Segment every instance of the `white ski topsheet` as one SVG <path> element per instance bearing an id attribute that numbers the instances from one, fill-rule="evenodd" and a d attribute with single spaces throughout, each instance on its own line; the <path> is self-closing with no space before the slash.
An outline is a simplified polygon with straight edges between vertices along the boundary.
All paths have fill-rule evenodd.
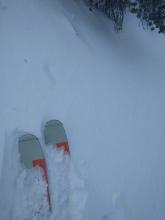
<path id="1" fill-rule="evenodd" d="M 86 188 L 89 194 L 84 214 L 84 220 L 116 219 L 120 220 L 124 214 L 128 220 L 160 220 L 165 219 L 164 203 L 165 199 L 165 174 L 164 169 L 165 147 L 165 119 L 164 115 L 165 109 L 164 95 L 165 91 L 164 57 L 165 45 L 165 39 L 163 35 L 159 35 L 155 32 L 150 32 L 142 29 L 134 17 L 128 15 L 122 33 L 115 34 L 110 21 L 95 11 L 91 12 L 80 0 L 0 0 L 0 174 L 0 220 L 12 220 L 3 215 L 13 213 L 13 199 L 18 196 L 18 200 L 21 193 L 14 193 L 15 181 L 19 179 L 21 172 L 19 165 L 11 162 L 17 160 L 17 155 L 13 152 L 18 144 L 8 143 L 9 139 L 13 137 L 13 130 L 18 129 L 41 137 L 41 122 L 53 119 L 58 119 L 64 123 L 71 145 L 72 158 L 77 168 L 81 170 L 80 162 L 85 161 L 84 169 L 87 171 Z M 23 215 L 24 209 L 16 208 L 19 215 Z M 19 183 L 24 184 L 23 177 Z"/>

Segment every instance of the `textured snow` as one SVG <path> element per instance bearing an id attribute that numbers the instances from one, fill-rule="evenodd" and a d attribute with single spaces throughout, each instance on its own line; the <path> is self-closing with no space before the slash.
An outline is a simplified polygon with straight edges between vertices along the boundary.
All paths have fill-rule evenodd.
<path id="1" fill-rule="evenodd" d="M 68 219 L 73 220 L 75 219 L 80 220 L 82 219 L 87 198 L 87 193 L 84 180 L 80 174 L 76 170 L 69 155 L 64 155 L 63 151 L 56 150 L 54 146 L 48 146 L 42 145 L 47 165 L 49 183 L 48 185 L 43 177 L 41 168 L 37 167 L 32 170 L 31 169 L 27 170 L 20 162 L 17 144 L 19 135 L 15 133 L 12 137 L 8 137 L 8 146 L 5 157 L 11 161 L 5 165 L 1 177 L 1 197 L 0 201 L 1 213 L 1 219 L 26 220 L 30 219 L 35 220 L 53 220 L 55 219 L 64 220 Z M 50 193 L 51 205 L 51 211 L 49 204 L 47 194 L 47 185 Z M 14 151 L 10 158 L 8 156 L 9 149 Z M 6 170 L 8 170 L 8 174 L 6 176 Z"/>
<path id="2" fill-rule="evenodd" d="M 165 109 L 165 85 L 164 62 L 165 40 L 163 35 L 143 30 L 138 24 L 137 20 L 131 16 L 127 17 L 123 32 L 119 34 L 114 33 L 111 23 L 102 14 L 95 12 L 90 12 L 86 6 L 78 0 L 0 0 L 0 98 L 1 102 L 0 109 L 0 190 L 0 219 L 6 220 L 14 218 L 20 220 L 28 218 L 29 212 L 22 212 L 27 205 L 33 207 L 21 195 L 21 190 L 27 192 L 31 188 L 24 184 L 29 175 L 28 185 L 34 176 L 25 173 L 20 169 L 17 151 L 17 144 L 14 140 L 14 130 L 32 133 L 42 139 L 42 122 L 52 119 L 57 119 L 63 122 L 69 139 L 73 164 L 82 175 L 82 188 L 77 186 L 77 192 L 72 194 L 72 199 L 77 204 L 75 216 L 81 217 L 85 220 L 119 220 L 123 219 L 132 220 L 161 220 L 165 219 L 164 203 L 165 199 L 165 178 L 164 165 L 165 152 L 164 148 L 165 142 L 165 119 L 164 115 Z M 58 213 L 54 214 L 59 216 L 61 211 L 60 204 L 52 203 L 57 206 Z M 44 185 L 42 181 L 38 190 L 43 192 Z M 41 194 L 40 203 L 44 204 L 44 198 Z M 78 205 L 81 200 L 78 196 L 82 197 L 82 207 Z M 86 192 L 88 192 L 88 198 L 85 206 Z M 22 201 L 20 210 L 18 201 Z M 68 182 L 75 181 L 73 177 Z M 53 199 L 57 200 L 55 194 Z M 77 175 L 74 170 L 73 175 Z M 81 180 L 77 181 L 81 184 Z"/>

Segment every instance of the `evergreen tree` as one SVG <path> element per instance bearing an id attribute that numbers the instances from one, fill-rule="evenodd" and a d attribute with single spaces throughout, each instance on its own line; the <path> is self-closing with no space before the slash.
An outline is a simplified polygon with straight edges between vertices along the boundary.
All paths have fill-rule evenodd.
<path id="1" fill-rule="evenodd" d="M 122 28 L 124 16 L 128 3 L 127 4 L 128 0 L 87 0 L 87 2 L 90 6 L 90 10 L 93 10 L 95 8 L 100 10 L 106 14 L 114 23 L 114 28 L 115 26 L 116 31 L 120 31 Z"/>
<path id="2" fill-rule="evenodd" d="M 165 1 L 163 0 L 137 0 L 131 3 L 130 4 L 130 10 L 131 12 L 136 14 L 136 15 L 141 21 L 143 25 L 143 26 L 150 27 L 151 30 L 155 30 L 157 28 L 159 33 L 165 33 Z"/>
<path id="3" fill-rule="evenodd" d="M 119 31 L 122 29 L 124 16 L 126 12 L 128 10 L 132 13 L 136 14 L 136 15 L 140 20 L 143 26 L 148 28 L 148 26 L 151 30 L 155 30 L 157 28 L 159 33 L 165 33 L 165 0 L 86 0 L 90 7 L 90 10 L 96 9 L 100 10 L 106 14 L 114 23 L 114 26 L 117 31 Z"/>

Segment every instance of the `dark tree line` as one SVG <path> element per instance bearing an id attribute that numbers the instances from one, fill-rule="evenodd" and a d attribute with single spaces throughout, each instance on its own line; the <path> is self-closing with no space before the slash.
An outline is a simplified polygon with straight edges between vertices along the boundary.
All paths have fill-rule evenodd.
<path id="1" fill-rule="evenodd" d="M 165 33 L 165 0 L 84 0 L 88 3 L 90 10 L 92 10 L 97 9 L 102 11 L 104 13 L 114 22 L 114 26 L 117 31 L 119 31 L 122 29 L 124 17 L 125 13 L 129 11 L 137 16 L 140 20 L 143 26 L 144 27 L 151 28 L 149 29 L 153 30 L 157 29 L 159 33 Z"/>

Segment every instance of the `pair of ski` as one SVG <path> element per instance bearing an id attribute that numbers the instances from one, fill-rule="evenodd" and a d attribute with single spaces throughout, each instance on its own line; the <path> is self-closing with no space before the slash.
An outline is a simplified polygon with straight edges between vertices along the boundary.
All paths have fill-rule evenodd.
<path id="1" fill-rule="evenodd" d="M 43 176 L 48 185 L 48 178 L 46 164 L 44 157 L 44 155 L 39 141 L 37 137 L 32 134 L 26 134 L 20 137 L 19 136 L 18 147 L 19 147 L 20 159 L 22 163 L 27 169 L 32 169 L 37 166 L 41 168 Z M 50 120 L 45 124 L 44 129 L 44 134 L 45 144 L 48 145 L 53 145 L 59 149 L 63 150 L 65 154 L 69 154 L 69 147 L 67 138 L 65 130 L 62 123 L 58 120 Z M 50 209 L 51 207 L 49 190 L 47 186 L 48 200 Z"/>

